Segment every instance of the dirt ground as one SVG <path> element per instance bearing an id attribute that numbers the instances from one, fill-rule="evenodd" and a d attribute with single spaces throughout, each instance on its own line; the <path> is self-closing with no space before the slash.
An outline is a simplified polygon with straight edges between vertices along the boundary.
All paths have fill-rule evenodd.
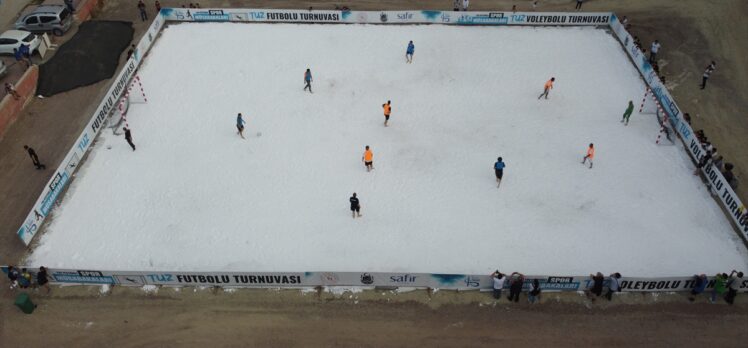
<path id="1" fill-rule="evenodd" d="M 55 289 L 52 296 L 33 294 L 40 306 L 33 315 L 25 315 L 12 306 L 13 295 L 4 284 L 0 289 L 0 345 L 100 346 L 104 342 L 119 346 L 170 346 L 201 345 L 228 346 L 406 346 L 425 344 L 432 346 L 494 346 L 507 342 L 529 345 L 694 345 L 743 346 L 748 335 L 748 313 L 745 301 L 733 307 L 688 302 L 684 295 L 627 295 L 615 301 L 627 304 L 611 306 L 576 298 L 577 294 L 550 297 L 538 306 L 500 304 L 494 307 L 488 294 L 439 292 L 431 298 L 422 291 L 392 296 L 373 291 L 345 296 L 302 294 L 297 291 L 244 290 L 231 293 L 165 289 L 149 296 L 139 290 L 118 288 L 103 296 L 97 287 L 74 287 Z M 736 164 L 739 178 L 748 168 L 748 153 L 744 152 L 748 123 L 743 119 L 748 101 L 748 67 L 743 63 L 748 51 L 748 20 L 748 2 L 741 0 L 704 1 L 700 0 L 588 0 L 583 7 L 587 11 L 612 11 L 630 18 L 633 32 L 647 45 L 656 38 L 662 43 L 660 66 L 680 107 L 692 115 L 694 129 L 703 129 L 727 160 Z M 50 168 L 56 167 L 75 140 L 106 91 L 109 80 L 47 98 L 33 101 L 0 142 L 0 244 L 0 264 L 17 263 L 27 250 L 14 234 L 53 171 L 36 171 L 21 146 L 31 144 Z M 202 7 L 308 8 L 331 9 L 336 3 L 357 10 L 410 9 L 451 9 L 452 0 L 314 1 L 281 0 L 251 1 L 202 1 Z M 126 20 L 134 22 L 136 42 L 148 25 L 139 20 L 133 0 L 105 0 L 94 19 Z M 531 0 L 471 1 L 471 10 L 508 10 L 516 3 L 519 10 L 529 10 Z M 541 0 L 538 10 L 557 11 L 573 9 L 573 0 Z M 719 64 L 705 91 L 697 89 L 704 67 L 713 59 Z M 164 6 L 179 6 L 190 2 L 162 0 Z M 745 191 L 741 185 L 739 192 L 745 201 Z"/>
<path id="2" fill-rule="evenodd" d="M 683 295 L 622 294 L 610 302 L 603 299 L 592 302 L 580 294 L 544 293 L 540 303 L 529 305 L 525 297 L 518 303 L 509 303 L 505 298 L 495 303 L 489 293 L 440 291 L 430 295 L 423 290 L 397 294 L 390 291 L 369 291 L 361 293 L 303 293 L 298 290 L 249 290 L 223 291 L 163 288 L 153 293 L 146 293 L 139 289 L 113 288 L 110 293 L 101 294 L 99 287 L 54 288 L 52 295 L 31 294 L 39 307 L 32 315 L 24 315 L 14 308 L 3 307 L 13 313 L 2 313 L 5 323 L 2 329 L 3 341 L 10 347 L 20 346 L 97 347 L 105 343 L 115 347 L 239 346 L 262 347 L 403 347 L 421 345 L 432 347 L 494 347 L 508 343 L 521 346 L 630 346 L 635 345 L 740 347 L 748 338 L 748 321 L 747 300 L 733 306 L 710 304 L 703 297 L 689 304 Z"/>

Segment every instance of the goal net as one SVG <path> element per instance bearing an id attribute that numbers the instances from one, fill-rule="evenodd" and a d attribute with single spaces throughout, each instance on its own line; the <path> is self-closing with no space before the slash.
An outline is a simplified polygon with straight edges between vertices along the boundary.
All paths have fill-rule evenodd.
<path id="1" fill-rule="evenodd" d="M 117 131 L 123 124 L 127 124 L 127 115 L 131 104 L 147 103 L 147 99 L 140 79 L 138 75 L 135 75 L 124 94 L 118 101 L 116 107 L 111 112 L 109 116 L 109 128 L 111 128 L 114 134 L 118 135 Z"/>

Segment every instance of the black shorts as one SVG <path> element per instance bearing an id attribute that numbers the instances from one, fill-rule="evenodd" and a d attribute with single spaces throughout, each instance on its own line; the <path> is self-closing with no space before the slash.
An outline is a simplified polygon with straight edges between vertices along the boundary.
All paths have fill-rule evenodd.
<path id="1" fill-rule="evenodd" d="M 373 165 L 373 161 L 370 161 L 366 162 L 365 160 L 365 166 L 371 166 Z"/>
<path id="2" fill-rule="evenodd" d="M 498 179 L 502 179 L 503 175 L 503 170 L 496 170 L 495 168 L 495 174 Z"/>
<path id="3" fill-rule="evenodd" d="M 244 126 L 242 125 L 237 124 L 237 128 L 240 132 L 244 130 Z"/>
<path id="4" fill-rule="evenodd" d="M 359 212 L 360 210 L 360 206 L 358 205 L 354 206 L 351 206 L 351 211 Z"/>
<path id="5" fill-rule="evenodd" d="M 385 115 L 385 120 L 388 121 L 390 116 L 389 115 Z"/>

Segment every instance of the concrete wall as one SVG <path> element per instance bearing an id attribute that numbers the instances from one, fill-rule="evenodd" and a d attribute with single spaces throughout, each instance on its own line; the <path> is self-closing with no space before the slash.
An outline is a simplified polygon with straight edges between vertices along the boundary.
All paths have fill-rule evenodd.
<path id="1" fill-rule="evenodd" d="M 6 95 L 0 103 L 0 139 L 2 139 L 5 132 L 8 128 L 17 118 L 20 114 L 23 108 L 34 96 L 36 90 L 38 78 L 38 67 L 33 64 L 15 84 L 15 88 L 20 96 L 20 100 L 16 100 L 10 95 Z"/>

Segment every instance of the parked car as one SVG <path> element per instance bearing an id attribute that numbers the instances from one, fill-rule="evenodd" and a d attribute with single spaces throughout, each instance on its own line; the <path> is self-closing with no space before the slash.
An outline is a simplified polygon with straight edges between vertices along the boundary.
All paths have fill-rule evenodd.
<path id="1" fill-rule="evenodd" d="M 1 59 L 0 62 L 0 78 L 2 78 L 7 72 L 7 67 L 3 61 Z"/>
<path id="2" fill-rule="evenodd" d="M 13 49 L 19 49 L 22 43 L 29 46 L 29 52 L 33 55 L 38 49 L 41 43 L 41 39 L 38 35 L 22 30 L 8 30 L 0 35 L 0 54 L 6 54 L 13 55 Z"/>
<path id="3" fill-rule="evenodd" d="M 37 7 L 31 11 L 20 16 L 15 24 L 15 28 L 35 32 L 51 32 L 57 36 L 61 36 L 72 26 L 73 16 L 66 6 L 62 5 L 43 5 Z"/>

